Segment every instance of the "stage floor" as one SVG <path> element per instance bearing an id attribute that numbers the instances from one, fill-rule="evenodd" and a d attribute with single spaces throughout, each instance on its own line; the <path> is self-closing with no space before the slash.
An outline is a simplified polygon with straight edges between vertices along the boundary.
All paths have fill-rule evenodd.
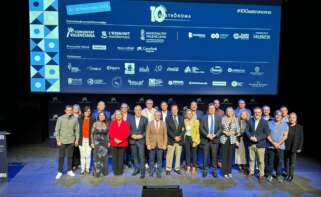
<path id="1" fill-rule="evenodd" d="M 75 178 L 65 176 L 60 180 L 56 181 L 55 177 L 57 170 L 57 149 L 49 148 L 46 143 L 41 145 L 29 145 L 17 147 L 9 150 L 9 162 L 21 162 L 25 164 L 15 177 L 8 182 L 0 184 L 0 196 L 3 197 L 9 196 L 26 197 L 44 196 L 48 197 L 57 196 L 73 196 L 77 197 L 86 196 L 99 196 L 136 197 L 141 196 L 142 185 L 179 185 L 183 190 L 184 197 L 195 196 L 199 197 L 218 196 L 262 196 L 266 197 L 271 196 L 321 196 L 321 165 L 309 159 L 298 158 L 297 175 L 293 183 L 272 183 L 259 184 L 257 179 L 248 179 L 236 170 L 233 171 L 233 180 L 227 181 L 221 176 L 215 179 L 210 176 L 206 178 L 202 178 L 199 171 L 197 177 L 191 177 L 175 175 L 167 177 L 164 176 L 160 179 L 147 177 L 143 179 L 131 176 L 132 169 L 126 169 L 123 177 L 114 177 L 111 172 L 108 177 L 100 178 L 95 178 L 91 176 L 80 176 L 78 171 Z"/>

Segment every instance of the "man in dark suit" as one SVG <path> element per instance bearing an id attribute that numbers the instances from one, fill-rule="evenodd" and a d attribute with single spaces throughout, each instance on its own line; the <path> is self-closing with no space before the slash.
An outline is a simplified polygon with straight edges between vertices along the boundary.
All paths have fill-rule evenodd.
<path id="1" fill-rule="evenodd" d="M 254 117 L 249 120 L 249 127 L 248 131 L 245 132 L 247 136 L 250 141 L 249 147 L 250 163 L 249 167 L 250 167 L 249 177 L 253 177 L 254 175 L 254 166 L 256 158 L 258 160 L 259 174 L 259 182 L 261 183 L 265 182 L 264 181 L 265 149 L 267 145 L 267 137 L 271 132 L 268 123 L 265 119 L 262 118 L 262 110 L 260 107 L 256 107 L 253 111 L 254 113 Z"/>
<path id="2" fill-rule="evenodd" d="M 167 131 L 168 137 L 168 142 L 166 160 L 166 175 L 170 175 L 171 169 L 172 171 L 173 160 L 174 154 L 175 156 L 175 171 L 177 174 L 181 174 L 180 167 L 180 163 L 182 150 L 182 146 L 185 132 L 184 119 L 181 115 L 178 115 L 178 106 L 174 103 L 171 107 L 171 112 L 172 112 L 171 116 L 168 116 L 166 120 Z"/>
<path id="3" fill-rule="evenodd" d="M 133 157 L 135 170 L 131 175 L 135 176 L 139 173 L 141 174 L 140 178 L 144 178 L 145 176 L 145 166 L 144 168 L 145 162 L 145 140 L 146 130 L 148 122 L 147 118 L 146 118 L 141 115 L 142 109 L 140 105 L 136 105 L 134 109 L 135 114 L 133 118 L 129 119 L 130 131 L 130 135 L 129 142 L 131 150 L 131 156 Z"/>
<path id="4" fill-rule="evenodd" d="M 297 123 L 297 114 L 293 112 L 289 114 L 289 131 L 287 140 L 285 142 L 285 164 L 286 168 L 287 176 L 285 180 L 290 182 L 293 180 L 296 162 L 296 154 L 301 152 L 303 147 L 304 137 L 303 130 L 303 126 Z"/>
<path id="5" fill-rule="evenodd" d="M 193 117 L 201 122 L 202 119 L 204 115 L 203 111 L 199 110 L 198 109 L 198 105 L 196 101 L 192 101 L 190 104 L 190 109 L 191 109 L 193 113 Z"/>
<path id="6" fill-rule="evenodd" d="M 217 171 L 216 173 L 217 163 L 217 157 L 219 142 L 219 138 L 222 131 L 222 128 L 221 117 L 215 115 L 215 106 L 212 102 L 208 106 L 208 114 L 203 117 L 201 121 L 201 127 L 200 131 L 201 137 L 201 143 L 203 146 L 204 161 L 203 164 L 203 177 L 206 177 L 208 172 L 208 159 L 210 153 L 211 155 L 211 164 L 213 168 L 212 173 L 213 177 L 217 177 Z"/>
<path id="7" fill-rule="evenodd" d="M 134 116 L 133 115 L 129 113 L 129 107 L 127 103 L 122 103 L 120 109 L 122 113 L 122 115 L 124 120 L 129 122 Z"/>

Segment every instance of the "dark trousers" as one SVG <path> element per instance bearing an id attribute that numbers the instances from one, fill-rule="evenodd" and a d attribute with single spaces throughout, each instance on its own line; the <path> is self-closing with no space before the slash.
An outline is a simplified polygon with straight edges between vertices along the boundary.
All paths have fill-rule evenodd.
<path id="1" fill-rule="evenodd" d="M 160 172 L 162 168 L 162 161 L 163 153 L 164 151 L 162 149 L 156 148 L 149 151 L 149 165 L 151 174 L 153 171 L 154 173 L 155 163 L 155 155 L 157 159 L 157 171 Z"/>
<path id="2" fill-rule="evenodd" d="M 296 163 L 296 152 L 293 152 L 288 150 L 286 151 L 285 152 L 285 165 L 287 172 L 288 176 L 294 176 L 295 167 Z"/>
<path id="3" fill-rule="evenodd" d="M 135 170 L 140 170 L 142 174 L 144 174 L 145 168 L 145 144 L 143 143 L 135 143 L 130 145 L 132 157 L 133 157 Z"/>
<path id="4" fill-rule="evenodd" d="M 265 158 L 264 162 L 265 166 L 264 170 L 264 174 L 267 175 L 269 174 L 269 157 L 267 149 L 266 148 L 265 154 Z"/>
<path id="5" fill-rule="evenodd" d="M 125 148 L 124 153 L 124 164 L 128 166 L 131 166 L 133 162 L 133 158 L 131 153 L 131 149 L 130 146 L 129 146 Z"/>
<path id="6" fill-rule="evenodd" d="M 197 147 L 192 147 L 192 143 L 193 144 L 191 136 L 185 136 L 184 147 L 185 151 L 185 155 L 186 165 L 187 167 L 191 166 L 196 167 L 197 161 Z M 192 166 L 191 163 L 191 159 L 192 161 Z"/>
<path id="7" fill-rule="evenodd" d="M 73 152 L 72 165 L 73 168 L 76 169 L 79 167 L 80 163 L 80 152 L 79 148 L 74 148 Z"/>
<path id="8" fill-rule="evenodd" d="M 124 158 L 124 152 L 126 148 L 127 147 L 112 147 L 112 165 L 113 171 L 115 175 L 122 175 L 123 173 L 123 168 L 124 162 L 123 164 Z"/>
<path id="9" fill-rule="evenodd" d="M 282 164 L 283 159 L 284 161 L 284 151 L 279 149 L 276 150 L 276 149 L 269 148 L 267 149 L 268 153 L 268 161 L 269 165 L 268 170 L 268 176 L 271 176 L 273 173 L 274 165 L 277 165 L 275 166 L 276 170 L 276 176 L 281 176 Z"/>
<path id="10" fill-rule="evenodd" d="M 74 148 L 74 144 L 61 144 L 63 145 L 59 146 L 59 151 L 58 168 L 58 172 L 62 172 L 64 164 L 65 156 L 67 153 L 67 170 L 70 171 L 72 170 L 72 161 Z"/>
<path id="11" fill-rule="evenodd" d="M 208 169 L 208 161 L 209 153 L 211 156 L 211 165 L 215 171 L 217 168 L 217 161 L 218 145 L 220 144 L 216 143 L 205 143 L 203 146 L 203 153 L 204 157 L 203 168 L 204 170 Z"/>
<path id="12" fill-rule="evenodd" d="M 224 175 L 231 174 L 232 170 L 232 163 L 233 155 L 235 152 L 235 144 L 230 144 L 230 139 L 226 139 L 228 140 L 224 143 L 226 144 L 221 144 L 222 152 L 222 171 Z"/>

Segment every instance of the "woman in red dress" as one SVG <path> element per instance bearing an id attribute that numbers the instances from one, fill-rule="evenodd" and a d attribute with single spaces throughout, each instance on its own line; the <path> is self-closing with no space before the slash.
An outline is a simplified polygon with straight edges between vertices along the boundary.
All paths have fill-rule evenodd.
<path id="1" fill-rule="evenodd" d="M 110 144 L 112 148 L 112 164 L 114 175 L 122 175 L 123 173 L 123 165 L 124 153 L 125 149 L 128 145 L 129 127 L 129 125 L 127 121 L 123 120 L 122 114 L 120 110 L 116 110 L 115 113 L 115 119 L 111 121 L 109 133 L 110 143 Z"/>

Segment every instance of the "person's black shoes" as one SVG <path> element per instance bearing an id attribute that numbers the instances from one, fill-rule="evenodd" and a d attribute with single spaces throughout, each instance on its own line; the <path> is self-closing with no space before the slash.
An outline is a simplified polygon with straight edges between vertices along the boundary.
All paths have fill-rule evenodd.
<path id="1" fill-rule="evenodd" d="M 149 176 L 152 177 L 153 177 L 154 173 L 154 170 L 153 169 L 149 169 Z"/>
<path id="2" fill-rule="evenodd" d="M 181 175 L 181 171 L 179 170 L 175 170 L 175 173 Z"/>
<path id="3" fill-rule="evenodd" d="M 139 170 L 135 170 L 132 174 L 132 176 L 135 176 L 139 174 L 140 173 Z"/>
<path id="4" fill-rule="evenodd" d="M 286 181 L 291 182 L 293 181 L 293 176 L 287 176 L 285 179 Z"/>
<path id="5" fill-rule="evenodd" d="M 157 178 L 161 178 L 161 172 L 159 171 L 157 171 Z"/>
<path id="6" fill-rule="evenodd" d="M 124 164 L 127 165 L 127 166 L 130 170 L 132 167 L 132 166 L 129 162 L 128 164 Z"/>
<path id="7" fill-rule="evenodd" d="M 216 171 L 213 171 L 212 174 L 213 177 L 216 178 L 218 177 L 216 176 L 218 176 Z"/>
<path id="8" fill-rule="evenodd" d="M 145 177 L 145 174 L 141 174 L 140 177 L 142 179 L 146 178 Z"/>
<path id="9" fill-rule="evenodd" d="M 202 176 L 204 179 L 207 175 L 207 170 L 203 170 L 202 175 Z"/>

